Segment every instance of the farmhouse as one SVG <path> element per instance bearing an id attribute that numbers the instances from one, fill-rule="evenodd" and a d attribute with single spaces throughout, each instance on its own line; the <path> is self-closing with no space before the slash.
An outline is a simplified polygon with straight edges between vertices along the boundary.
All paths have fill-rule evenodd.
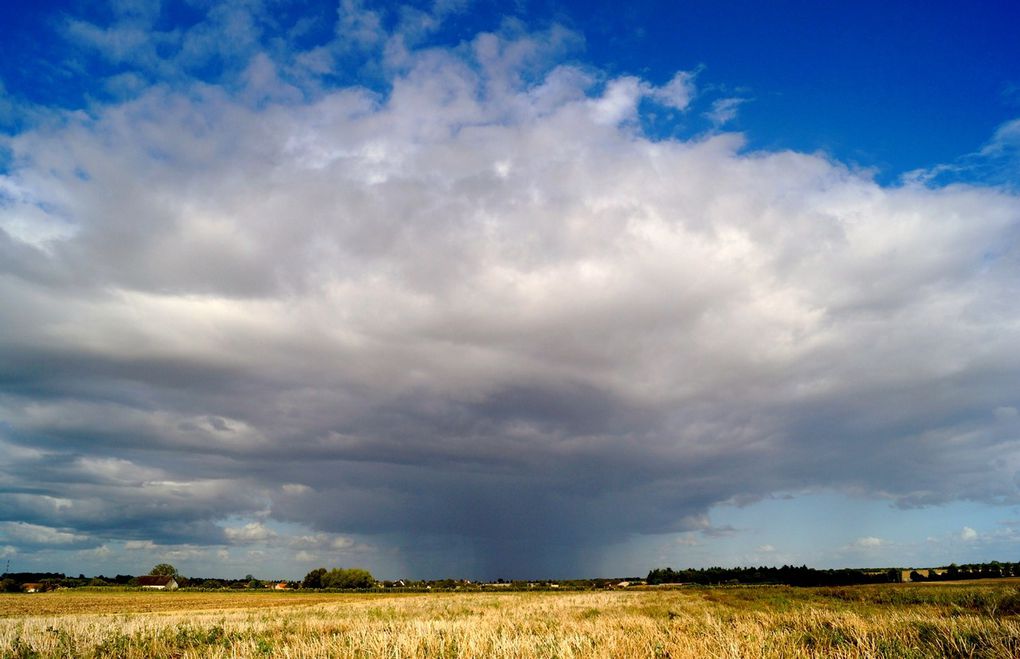
<path id="1" fill-rule="evenodd" d="M 162 590 L 174 590 L 178 588 L 178 582 L 171 576 L 141 576 L 137 578 L 137 584 L 143 588 Z"/>
<path id="2" fill-rule="evenodd" d="M 43 592 L 44 590 L 44 584 L 40 583 L 24 583 L 21 587 L 24 592 L 28 593 Z"/>
<path id="3" fill-rule="evenodd" d="M 289 588 L 288 583 L 284 581 L 285 582 L 280 582 L 275 584 L 273 587 L 274 590 L 288 590 Z"/>

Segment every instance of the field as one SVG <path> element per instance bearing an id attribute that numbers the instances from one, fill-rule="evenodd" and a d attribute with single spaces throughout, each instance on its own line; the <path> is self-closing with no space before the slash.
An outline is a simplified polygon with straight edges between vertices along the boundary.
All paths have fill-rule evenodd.
<path id="1" fill-rule="evenodd" d="M 243 592 L 151 592 L 84 590 L 25 595 L 0 595 L 0 657 L 522 657 L 877 657 L 1020 657 L 1020 590 L 1015 582 L 939 586 L 892 585 L 818 589 L 775 587 L 685 588 L 595 592 L 481 592 L 410 594 L 358 594 Z"/>

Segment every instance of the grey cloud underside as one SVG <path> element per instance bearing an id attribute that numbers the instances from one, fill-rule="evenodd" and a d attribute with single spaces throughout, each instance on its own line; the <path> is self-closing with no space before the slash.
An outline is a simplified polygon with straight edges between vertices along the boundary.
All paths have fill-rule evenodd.
<path id="1" fill-rule="evenodd" d="M 480 49 L 469 67 L 461 55 L 431 50 L 398 78 L 387 98 L 355 88 L 320 94 L 315 100 L 249 103 L 212 88 L 162 89 L 13 137 L 16 167 L 3 179 L 0 242 L 0 438 L 10 457 L 0 465 L 0 521 L 25 522 L 88 538 L 224 545 L 223 519 L 259 514 L 325 531 L 402 538 L 405 549 L 429 534 L 472 546 L 481 573 L 508 576 L 582 569 L 600 547 L 638 533 L 706 529 L 705 513 L 716 503 L 808 488 L 836 488 L 918 506 L 958 499 L 1017 502 L 1018 262 L 1020 199 L 993 188 L 880 187 L 867 176 L 815 155 L 742 152 L 738 136 L 721 134 L 690 141 L 650 142 L 633 123 L 639 97 L 655 94 L 634 79 L 593 95 L 588 74 L 561 66 L 528 87 L 504 70 L 512 65 Z"/>

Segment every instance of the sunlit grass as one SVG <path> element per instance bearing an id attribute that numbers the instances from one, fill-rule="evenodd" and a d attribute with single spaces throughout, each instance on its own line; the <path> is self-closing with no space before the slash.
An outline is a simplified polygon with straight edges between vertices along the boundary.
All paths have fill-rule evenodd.
<path id="1" fill-rule="evenodd" d="M 592 592 L 382 594 L 57 592 L 38 595 L 0 595 L 0 654 L 5 657 L 272 657 L 773 657 L 810 656 L 859 657 L 1020 657 L 1020 593 L 1014 584 L 940 587 L 885 586 L 815 589 L 768 587 Z"/>

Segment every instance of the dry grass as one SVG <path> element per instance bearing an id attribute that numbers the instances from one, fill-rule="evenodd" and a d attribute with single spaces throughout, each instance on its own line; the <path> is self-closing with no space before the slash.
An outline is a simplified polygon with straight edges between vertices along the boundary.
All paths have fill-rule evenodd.
<path id="1" fill-rule="evenodd" d="M 939 588 L 885 586 L 831 589 L 739 588 L 597 592 L 445 593 L 414 595 L 353 595 L 282 593 L 140 593 L 60 592 L 41 595 L 0 596 L 0 655 L 7 657 L 241 657 L 264 656 L 297 657 L 790 657 L 802 656 L 861 657 L 1020 657 L 1020 593 L 1014 585 L 993 584 Z"/>
<path id="2" fill-rule="evenodd" d="M 232 609 L 259 609 L 269 607 L 282 607 L 330 602 L 336 601 L 337 595 L 325 593 L 279 592 L 181 591 L 171 592 L 101 589 L 81 589 L 77 590 L 63 590 L 36 594 L 0 595 L 0 618 L 91 613 L 140 613 L 177 611 L 186 610 L 190 612 L 227 610 Z"/>

